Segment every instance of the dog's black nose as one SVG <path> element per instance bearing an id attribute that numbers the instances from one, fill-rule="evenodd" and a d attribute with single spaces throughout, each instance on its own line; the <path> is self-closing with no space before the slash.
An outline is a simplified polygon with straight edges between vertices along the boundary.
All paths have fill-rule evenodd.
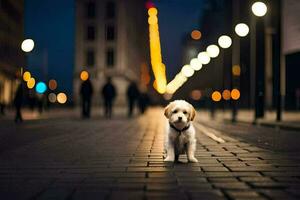
<path id="1" fill-rule="evenodd" d="M 182 117 L 178 117 L 178 120 L 182 120 Z"/>

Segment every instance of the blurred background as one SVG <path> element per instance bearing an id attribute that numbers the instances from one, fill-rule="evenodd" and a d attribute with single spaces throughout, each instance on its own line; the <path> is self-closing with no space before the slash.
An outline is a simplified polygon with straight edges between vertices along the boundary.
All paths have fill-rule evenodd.
<path id="1" fill-rule="evenodd" d="M 83 82 L 89 79 L 93 87 L 92 107 L 101 108 L 104 102 L 101 91 L 109 76 L 116 90 L 115 107 L 127 107 L 127 96 L 129 83 L 136 82 L 140 94 L 146 94 L 152 105 L 162 105 L 173 99 L 186 99 L 199 109 L 210 109 L 212 116 L 217 109 L 230 112 L 234 121 L 239 110 L 253 113 L 254 120 L 265 117 L 266 113 L 271 112 L 274 120 L 281 121 L 283 111 L 297 113 L 300 109 L 300 83 L 299 79 L 300 49 L 300 0 L 283 0 L 261 1 L 256 10 L 253 4 L 257 1 L 247 0 L 155 0 L 151 1 L 135 0 L 42 0 L 0 0 L 0 100 L 2 113 L 12 107 L 18 86 L 22 81 L 25 86 L 23 105 L 27 108 L 45 110 L 52 108 L 77 108 L 81 106 L 81 96 L 80 89 Z M 152 69 L 149 38 L 149 28 L 152 24 L 148 19 L 148 11 L 154 7 L 157 12 L 162 60 L 165 66 L 165 76 L 168 84 L 180 72 L 187 77 L 176 89 L 159 92 L 152 86 L 155 79 Z M 201 61 L 200 52 L 209 53 L 209 62 Z M 193 67 L 192 58 L 197 58 L 194 63 L 201 62 L 200 70 Z M 220 38 L 221 35 L 229 37 L 229 44 L 224 44 Z M 193 69 L 191 75 L 182 68 L 186 64 Z M 208 47 L 209 45 L 213 45 L 211 55 Z"/>

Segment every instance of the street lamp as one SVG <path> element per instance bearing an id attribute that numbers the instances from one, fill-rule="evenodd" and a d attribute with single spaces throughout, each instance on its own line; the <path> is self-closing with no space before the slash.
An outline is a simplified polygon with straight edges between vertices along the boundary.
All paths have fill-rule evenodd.
<path id="1" fill-rule="evenodd" d="M 227 35 L 223 35 L 219 37 L 218 42 L 219 46 L 225 49 L 230 47 L 232 43 L 232 39 L 228 36 Z"/>
<path id="2" fill-rule="evenodd" d="M 258 118 L 264 117 L 264 81 L 263 77 L 264 73 L 265 58 L 264 33 L 264 19 L 259 19 L 267 14 L 267 8 L 266 4 L 260 1 L 258 1 L 252 4 L 251 9 L 254 15 L 251 19 L 251 26 L 250 47 L 250 52 L 251 78 L 249 79 L 253 81 L 252 86 L 251 92 L 254 99 L 250 99 L 254 104 L 255 113 L 254 118 L 254 124 Z"/>
<path id="3" fill-rule="evenodd" d="M 249 28 L 248 25 L 247 25 L 243 23 L 240 23 L 235 26 L 235 31 L 238 36 L 243 37 L 247 36 L 249 32 Z"/>
<path id="4" fill-rule="evenodd" d="M 22 42 L 21 47 L 21 49 L 25 52 L 27 53 L 32 51 L 34 47 L 34 41 L 31 39 L 26 39 Z"/>
<path id="5" fill-rule="evenodd" d="M 202 64 L 199 59 L 195 58 L 193 58 L 190 62 L 190 66 L 196 71 L 200 70 L 202 68 Z"/>
<path id="6" fill-rule="evenodd" d="M 204 64 L 204 65 L 209 63 L 210 62 L 210 58 L 208 53 L 206 52 L 201 52 L 198 54 L 198 58 L 201 63 Z"/>
<path id="7" fill-rule="evenodd" d="M 265 3 L 258 1 L 259 2 L 255 2 L 252 6 L 251 8 L 254 15 L 258 17 L 260 17 L 264 16 L 267 12 L 267 7 Z"/>
<path id="8" fill-rule="evenodd" d="M 189 65 L 184 65 L 181 70 L 182 74 L 186 77 L 191 77 L 194 73 L 194 69 Z"/>
<path id="9" fill-rule="evenodd" d="M 211 58 L 215 58 L 219 55 L 220 51 L 219 47 L 216 45 L 209 45 L 206 50 L 206 51 Z"/>

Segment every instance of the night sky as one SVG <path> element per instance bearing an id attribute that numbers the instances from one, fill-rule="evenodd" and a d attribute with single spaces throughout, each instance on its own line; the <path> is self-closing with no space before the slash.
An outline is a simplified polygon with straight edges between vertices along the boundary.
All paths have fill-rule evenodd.
<path id="1" fill-rule="evenodd" d="M 58 83 L 58 88 L 57 92 L 64 91 L 71 95 L 72 89 L 72 84 L 74 61 L 74 18 L 74 0 L 25 0 L 25 37 L 32 38 L 35 42 L 35 48 L 32 52 L 28 54 L 28 67 L 37 81 L 47 81 L 47 73 L 48 75 L 48 79 L 56 79 Z M 48 61 L 48 68 L 47 65 L 47 59 Z"/>
<path id="2" fill-rule="evenodd" d="M 182 66 L 181 58 L 182 48 L 182 41 L 185 35 L 190 33 L 194 29 L 200 29 L 200 21 L 206 0 L 167 0 L 157 0 L 153 1 L 155 5 L 158 9 L 158 16 L 160 32 L 160 36 L 162 48 L 162 52 L 163 62 L 166 65 L 167 71 L 168 80 L 174 79 L 174 75 L 178 73 Z"/>
<path id="3" fill-rule="evenodd" d="M 58 81 L 58 91 L 65 91 L 70 95 L 72 91 L 74 60 L 74 43 L 75 35 L 74 31 L 75 15 L 74 0 L 25 0 L 25 37 L 32 38 L 35 42 L 35 49 L 28 56 L 28 67 L 38 80 L 43 81 L 54 78 Z M 180 0 L 155 0 L 154 2 L 159 11 L 159 22 L 161 38 L 163 62 L 166 63 L 168 80 L 172 79 L 175 74 L 181 69 L 181 52 L 182 50 L 181 45 L 183 37 L 194 29 L 199 28 L 199 23 L 205 0 L 190 0 L 186 1 Z"/>

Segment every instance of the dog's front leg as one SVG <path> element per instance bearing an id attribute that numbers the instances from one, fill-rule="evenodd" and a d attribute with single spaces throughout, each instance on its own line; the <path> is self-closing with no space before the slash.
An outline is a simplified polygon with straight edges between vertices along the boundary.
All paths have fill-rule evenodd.
<path id="1" fill-rule="evenodd" d="M 170 142 L 169 142 L 167 150 L 167 156 L 164 160 L 164 161 L 169 162 L 174 162 L 175 159 L 175 155 L 174 144 L 173 144 Z"/>
<path id="2" fill-rule="evenodd" d="M 194 153 L 195 155 L 196 145 L 196 141 L 192 141 L 188 143 L 187 146 L 187 157 L 189 162 L 197 162 L 199 161 L 195 158 Z"/>

